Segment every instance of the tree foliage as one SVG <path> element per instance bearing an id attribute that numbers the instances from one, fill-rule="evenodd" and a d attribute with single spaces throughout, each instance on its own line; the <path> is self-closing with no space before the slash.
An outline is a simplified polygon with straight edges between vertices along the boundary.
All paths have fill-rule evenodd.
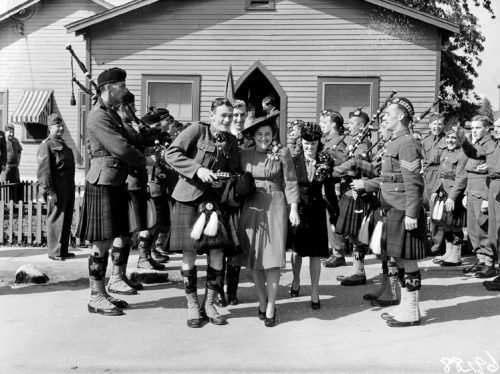
<path id="1" fill-rule="evenodd" d="M 491 0 L 396 0 L 397 2 L 425 13 L 454 22 L 459 26 L 459 33 L 450 38 L 449 43 L 443 43 L 441 54 L 440 94 L 445 99 L 444 110 L 450 114 L 457 115 L 461 119 L 470 119 L 472 115 L 476 114 L 480 106 L 475 103 L 480 99 L 474 91 L 474 78 L 478 75 L 475 67 L 480 66 L 482 62 L 480 54 L 484 49 L 483 43 L 485 39 L 481 31 L 478 19 L 473 13 L 469 4 L 474 4 L 474 7 L 483 7 L 495 18 L 491 5 Z"/>
<path id="2" fill-rule="evenodd" d="M 495 121 L 494 117 L 494 113 L 492 107 L 492 105 L 489 99 L 485 97 L 482 101 L 480 107 L 478 111 L 478 114 L 488 117 L 493 123 Z"/>

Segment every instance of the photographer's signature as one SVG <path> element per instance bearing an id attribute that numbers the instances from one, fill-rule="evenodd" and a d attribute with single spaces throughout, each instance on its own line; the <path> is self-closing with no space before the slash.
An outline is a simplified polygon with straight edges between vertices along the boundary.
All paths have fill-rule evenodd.
<path id="1" fill-rule="evenodd" d="M 486 360 L 480 357 L 475 357 L 474 361 L 465 361 L 458 357 L 443 358 L 439 361 L 444 365 L 443 370 L 446 373 L 473 373 L 477 374 L 496 373 L 498 372 L 500 367 L 492 355 L 487 351 L 485 352 L 487 356 Z"/>

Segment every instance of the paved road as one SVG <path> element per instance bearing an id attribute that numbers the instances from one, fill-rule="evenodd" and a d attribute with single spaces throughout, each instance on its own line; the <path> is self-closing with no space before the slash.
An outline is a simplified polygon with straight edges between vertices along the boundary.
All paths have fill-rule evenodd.
<path id="1" fill-rule="evenodd" d="M 357 287 L 340 287 L 336 275 L 347 273 L 348 268 L 324 269 L 321 278 L 321 311 L 310 310 L 307 260 L 303 266 L 301 296 L 292 300 L 288 294 L 291 281 L 290 263 L 282 272 L 278 306 L 278 326 L 266 329 L 257 318 L 257 299 L 248 273 L 243 272 L 239 295 L 242 304 L 222 309 L 230 324 L 223 326 L 206 325 L 200 329 L 190 329 L 185 326 L 185 300 L 179 272 L 179 255 L 168 266 L 172 282 L 159 285 L 149 285 L 138 295 L 124 297 L 132 306 L 123 317 L 106 317 L 88 313 L 86 306 L 89 294 L 86 270 L 86 249 L 76 250 L 77 258 L 61 263 L 49 262 L 43 248 L 7 248 L 0 248 L 0 373 L 165 373 L 169 372 L 240 373 L 252 372 L 295 373 L 464 373 L 500 373 L 500 340 L 498 332 L 500 325 L 500 295 L 485 290 L 480 281 L 464 274 L 458 269 L 439 268 L 429 260 L 421 262 L 424 289 L 421 293 L 422 326 L 400 329 L 387 327 L 380 317 L 381 309 L 371 307 L 361 296 L 374 287 L 373 283 Z M 13 288 L 6 284 L 19 266 L 26 263 L 35 264 L 52 279 L 49 285 Z M 367 274 L 372 280 L 376 279 L 380 266 L 374 258 L 367 258 Z M 129 271 L 133 271 L 137 255 L 132 254 Z M 198 265 L 201 270 L 205 269 L 202 259 Z"/>

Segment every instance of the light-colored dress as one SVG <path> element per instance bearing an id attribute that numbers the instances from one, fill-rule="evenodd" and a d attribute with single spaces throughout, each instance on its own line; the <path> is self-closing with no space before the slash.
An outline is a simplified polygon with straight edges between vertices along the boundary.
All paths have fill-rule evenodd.
<path id="1" fill-rule="evenodd" d="M 244 201 L 239 223 L 238 234 L 243 253 L 241 257 L 241 265 L 251 269 L 266 269 L 278 267 L 284 268 L 286 263 L 285 257 L 287 232 L 288 228 L 288 211 L 287 204 L 299 203 L 299 191 L 295 169 L 289 149 L 285 147 L 278 150 L 279 160 L 273 160 L 267 157 L 267 153 L 258 151 L 254 148 L 241 150 L 241 164 L 244 171 L 251 172 L 255 180 L 257 192 Z"/>

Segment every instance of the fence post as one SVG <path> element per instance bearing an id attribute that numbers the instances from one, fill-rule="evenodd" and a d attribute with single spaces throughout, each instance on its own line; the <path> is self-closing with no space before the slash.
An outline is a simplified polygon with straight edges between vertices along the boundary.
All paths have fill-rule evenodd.
<path id="1" fill-rule="evenodd" d="M 33 224 L 32 220 L 33 216 L 32 212 L 33 208 L 33 202 L 30 198 L 27 203 L 28 216 L 27 221 L 27 234 L 26 232 L 27 238 L 27 244 L 31 245 L 32 243 L 32 224 Z"/>
<path id="2" fill-rule="evenodd" d="M 24 212 L 23 201 L 19 201 L 18 204 L 18 233 L 17 244 L 20 245 L 22 244 L 23 240 L 23 222 Z"/>
<path id="3" fill-rule="evenodd" d="M 35 239 L 37 244 L 40 245 L 42 240 L 41 241 L 42 234 L 41 230 L 42 214 L 42 204 L 40 200 L 37 201 L 36 212 L 36 237 Z"/>
<path id="4" fill-rule="evenodd" d="M 13 242 L 13 225 L 14 207 L 12 199 L 11 201 L 10 199 L 8 203 L 9 205 L 9 221 L 8 234 L 9 238 L 8 240 L 9 244 L 12 244 Z"/>
<path id="5" fill-rule="evenodd" d="M 0 201 L 0 244 L 4 244 L 4 217 L 5 211 L 4 207 L 5 203 L 3 199 L 1 200 Z"/>

